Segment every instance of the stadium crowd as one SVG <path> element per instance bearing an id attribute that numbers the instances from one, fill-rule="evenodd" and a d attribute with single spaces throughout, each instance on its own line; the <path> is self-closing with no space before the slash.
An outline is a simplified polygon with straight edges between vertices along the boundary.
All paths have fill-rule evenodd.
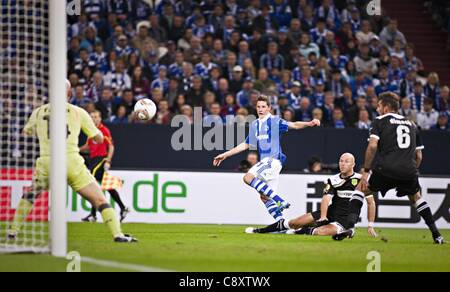
<path id="1" fill-rule="evenodd" d="M 450 102 L 448 85 L 440 84 L 438 74 L 427 72 L 419 58 L 414 55 L 414 47 L 397 28 L 397 21 L 386 16 L 367 16 L 365 7 L 369 1 L 339 0 L 256 0 L 244 1 L 228 0 L 182 1 L 116 0 L 84 0 L 81 15 L 70 17 L 68 44 L 69 79 L 73 87 L 72 103 L 91 111 L 96 108 L 102 112 L 103 119 L 111 123 L 140 123 L 131 116 L 135 102 L 142 98 L 150 98 L 158 105 L 158 115 L 149 123 L 170 124 L 173 115 L 182 114 L 193 120 L 193 107 L 202 107 L 205 119 L 211 122 L 224 122 L 227 115 L 239 116 L 256 115 L 255 104 L 259 92 L 272 96 L 274 113 L 289 121 L 320 119 L 324 126 L 337 128 L 354 127 L 367 130 L 376 116 L 377 94 L 387 91 L 395 91 L 401 98 L 401 113 L 413 120 L 423 129 L 449 130 Z"/>

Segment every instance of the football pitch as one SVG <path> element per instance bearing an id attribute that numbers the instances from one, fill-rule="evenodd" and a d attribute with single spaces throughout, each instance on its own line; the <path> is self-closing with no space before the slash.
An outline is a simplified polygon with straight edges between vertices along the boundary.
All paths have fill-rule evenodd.
<path id="1" fill-rule="evenodd" d="M 370 238 L 365 228 L 358 229 L 355 239 L 335 242 L 329 237 L 312 237 L 293 235 L 271 234 L 244 234 L 245 226 L 211 225 L 124 224 L 124 230 L 136 236 L 141 242 L 134 244 L 117 244 L 112 242 L 105 225 L 92 223 L 70 223 L 69 228 L 69 251 L 76 251 L 85 259 L 81 263 L 81 271 L 87 272 L 106 271 L 173 271 L 186 272 L 194 271 L 207 272 L 211 271 L 242 272 L 313 271 L 354 271 L 365 272 L 370 261 L 368 254 L 376 250 L 381 256 L 381 271 L 450 271 L 450 244 L 439 246 L 432 243 L 431 234 L 426 230 L 376 228 L 379 238 Z M 43 255 L 21 254 L 23 255 L 0 255 L 0 271 L 65 271 L 69 260 Z M 450 230 L 444 230 L 443 235 L 446 239 L 450 239 Z"/>

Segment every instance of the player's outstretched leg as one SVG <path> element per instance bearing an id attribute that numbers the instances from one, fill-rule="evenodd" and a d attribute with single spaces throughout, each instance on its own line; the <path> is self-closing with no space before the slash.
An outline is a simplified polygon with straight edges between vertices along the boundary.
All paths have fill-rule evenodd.
<path id="1" fill-rule="evenodd" d="M 266 196 L 276 202 L 280 211 L 282 211 L 289 208 L 290 204 L 283 199 L 265 182 L 255 177 L 251 174 L 247 173 L 244 178 L 244 182 L 253 188 L 259 193 L 262 195 Z"/>
<path id="2" fill-rule="evenodd" d="M 108 227 L 113 237 L 115 242 L 137 242 L 136 239 L 128 235 L 122 234 L 121 226 L 117 215 L 114 210 L 107 202 L 101 190 L 99 185 L 96 183 L 92 183 L 77 192 L 81 195 L 91 203 L 102 215 L 103 221 Z"/>
<path id="3" fill-rule="evenodd" d="M 274 200 L 270 199 L 267 199 L 267 197 L 262 195 L 261 194 L 261 199 L 265 206 L 269 214 L 274 218 L 277 223 L 279 221 L 284 218 L 283 217 L 282 213 L 279 209 L 278 205 L 277 204 Z"/>
<path id="4" fill-rule="evenodd" d="M 31 211 L 33 207 L 35 199 L 38 197 L 37 193 L 30 192 L 25 194 L 20 201 L 15 213 L 13 221 L 7 233 L 7 240 L 15 240 L 22 227 L 25 220 Z"/>
<path id="5" fill-rule="evenodd" d="M 426 201 L 422 198 L 420 193 L 419 191 L 416 195 L 412 196 L 409 197 L 410 200 L 412 204 L 416 207 L 417 211 L 422 218 L 423 218 L 425 222 L 432 234 L 434 242 L 437 244 L 441 244 L 445 243 L 443 238 L 440 233 L 436 225 L 430 208 Z"/>
<path id="6" fill-rule="evenodd" d="M 267 226 L 263 228 L 255 228 L 251 227 L 247 228 L 245 232 L 248 233 L 270 233 L 281 232 L 285 231 L 289 229 L 289 224 L 287 220 L 281 219 L 281 220 L 277 222 Z"/>

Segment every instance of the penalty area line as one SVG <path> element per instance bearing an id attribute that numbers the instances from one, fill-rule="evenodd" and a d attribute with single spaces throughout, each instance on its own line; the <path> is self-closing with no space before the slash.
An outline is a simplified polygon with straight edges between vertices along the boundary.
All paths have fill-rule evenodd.
<path id="1" fill-rule="evenodd" d="M 133 264 L 118 262 L 106 260 L 97 259 L 88 257 L 81 257 L 81 262 L 85 263 L 94 264 L 94 265 L 125 270 L 136 272 L 174 272 L 172 271 L 159 268 L 146 266 L 142 265 Z"/>

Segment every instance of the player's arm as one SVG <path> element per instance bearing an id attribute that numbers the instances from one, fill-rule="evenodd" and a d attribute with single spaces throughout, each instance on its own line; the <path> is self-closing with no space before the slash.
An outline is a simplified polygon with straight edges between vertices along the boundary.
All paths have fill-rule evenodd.
<path id="1" fill-rule="evenodd" d="M 40 108 L 38 108 L 34 110 L 28 120 L 23 130 L 23 134 L 27 136 L 33 136 L 36 132 L 37 118 L 37 114 Z"/>
<path id="2" fill-rule="evenodd" d="M 102 133 L 95 125 L 88 113 L 84 110 L 80 108 L 78 108 L 79 113 L 81 118 L 81 129 L 83 132 L 88 138 L 92 138 L 96 143 L 101 144 L 104 142 L 104 137 Z"/>
<path id="3" fill-rule="evenodd" d="M 371 196 L 366 196 L 367 205 L 368 211 L 368 232 L 372 237 L 376 237 L 378 236 L 375 230 L 374 229 L 374 225 L 376 214 L 376 204 L 373 195 L 369 195 Z"/>
<path id="4" fill-rule="evenodd" d="M 115 148 L 113 144 L 110 140 L 110 137 L 105 137 L 106 140 L 109 141 L 108 144 L 108 152 L 105 164 L 105 169 L 108 170 L 111 168 L 111 162 L 114 154 Z"/>
<path id="5" fill-rule="evenodd" d="M 328 220 L 327 216 L 328 214 L 328 209 L 331 201 L 335 192 L 330 180 L 328 180 L 323 192 L 323 195 L 320 208 L 321 214 L 319 221 L 320 222 L 327 222 Z"/>
<path id="6" fill-rule="evenodd" d="M 423 155 L 422 150 L 425 148 L 422 141 L 421 136 L 416 128 L 416 146 L 415 155 L 417 168 L 419 168 L 421 164 L 423 159 Z"/>
<path id="7" fill-rule="evenodd" d="M 250 145 L 245 142 L 242 143 L 230 150 L 219 155 L 214 158 L 213 165 L 217 167 L 226 159 L 237 154 L 247 150 L 249 149 Z"/>
<path id="8" fill-rule="evenodd" d="M 289 129 L 298 130 L 310 127 L 320 126 L 321 123 L 320 120 L 316 119 L 313 120 L 308 122 L 303 122 L 299 121 L 295 122 L 288 122 L 288 127 Z"/>
<path id="9" fill-rule="evenodd" d="M 328 194 L 325 194 L 322 199 L 321 203 L 320 212 L 321 210 L 321 215 L 319 221 L 328 221 L 327 215 L 328 209 L 329 206 L 332 199 L 332 196 Z"/>
<path id="10" fill-rule="evenodd" d="M 368 180 L 369 172 L 371 168 L 373 161 L 377 152 L 379 138 L 374 136 L 375 135 L 371 135 L 368 146 L 367 147 L 365 155 L 365 160 L 362 175 L 361 181 L 359 187 L 362 192 L 364 192 L 368 190 Z"/>
<path id="11" fill-rule="evenodd" d="M 85 153 L 89 152 L 89 146 L 87 141 L 84 145 L 79 148 L 79 151 L 83 153 Z"/>

